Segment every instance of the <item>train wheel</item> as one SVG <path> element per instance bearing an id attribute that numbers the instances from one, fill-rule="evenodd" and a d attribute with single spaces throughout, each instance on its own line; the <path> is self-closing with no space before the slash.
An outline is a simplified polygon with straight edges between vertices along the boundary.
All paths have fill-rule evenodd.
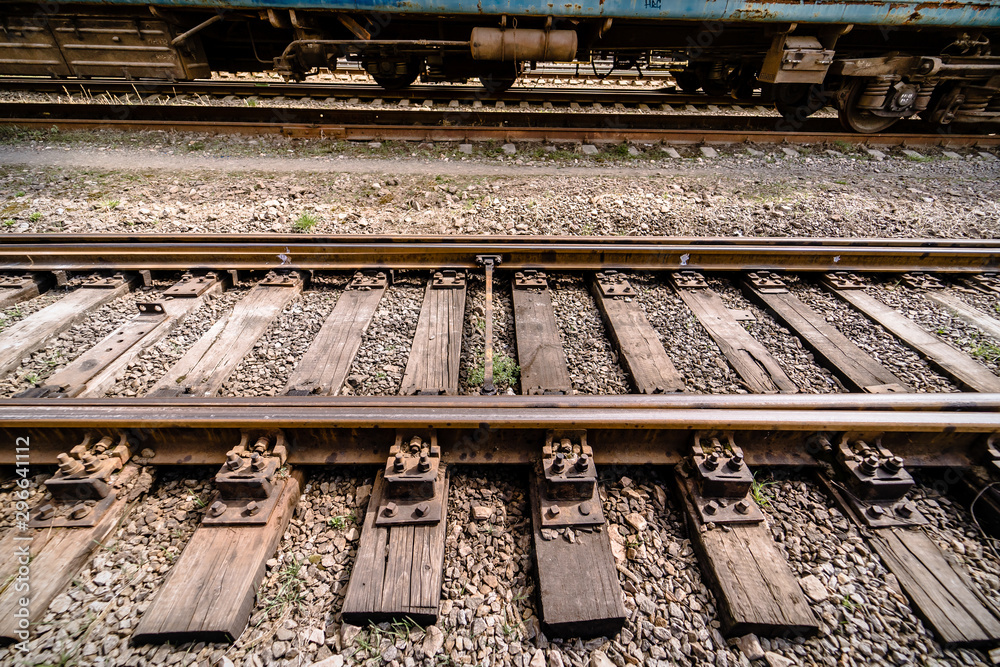
<path id="1" fill-rule="evenodd" d="M 387 90 L 398 90 L 410 86 L 419 76 L 423 68 L 423 61 L 419 58 L 412 58 L 405 62 L 405 70 L 400 72 L 399 61 L 377 61 L 373 63 L 364 62 L 364 67 L 378 85 Z M 373 69 L 378 71 L 373 73 Z"/>
<path id="2" fill-rule="evenodd" d="M 701 88 L 706 94 L 712 96 L 723 96 L 729 94 L 729 87 L 726 80 L 726 74 L 725 67 L 720 63 L 707 63 L 695 63 L 694 70 Z"/>
<path id="3" fill-rule="evenodd" d="M 772 88 L 773 101 L 776 110 L 787 120 L 803 120 L 826 106 L 830 99 L 822 84 L 775 84 Z"/>
<path id="4" fill-rule="evenodd" d="M 857 78 L 847 84 L 847 89 L 842 97 L 839 113 L 840 122 L 845 129 L 861 133 L 876 133 L 884 131 L 897 122 L 900 118 L 877 116 L 868 110 L 858 108 L 858 101 L 867 86 L 867 81 L 861 78 Z"/>
<path id="5" fill-rule="evenodd" d="M 673 74 L 677 87 L 685 93 L 692 94 L 696 93 L 701 87 L 697 74 L 689 68 Z"/>
<path id="6" fill-rule="evenodd" d="M 523 64 L 519 62 L 500 62 L 491 64 L 482 69 L 478 77 L 480 82 L 489 94 L 493 95 L 505 92 L 514 84 L 521 73 Z"/>

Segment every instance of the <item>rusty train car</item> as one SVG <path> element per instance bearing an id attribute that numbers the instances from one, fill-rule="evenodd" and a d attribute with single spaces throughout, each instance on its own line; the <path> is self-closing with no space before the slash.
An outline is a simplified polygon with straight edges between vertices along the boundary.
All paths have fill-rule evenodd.
<path id="1" fill-rule="evenodd" d="M 743 97 L 761 89 L 788 119 L 802 118 L 830 102 L 838 108 L 844 126 L 859 132 L 881 132 L 900 119 L 916 115 L 938 125 L 1000 119 L 1000 56 L 992 55 L 992 44 L 1000 42 L 1000 0 L 476 0 L 160 0 L 152 6 L 130 0 L 105 0 L 99 3 L 62 0 L 46 3 L 0 3 L 0 74 L 181 80 L 209 77 L 213 71 L 248 72 L 274 70 L 298 81 L 343 59 L 358 61 L 385 88 L 405 87 L 420 77 L 427 81 L 460 81 L 478 77 L 490 93 L 511 86 L 526 65 L 541 61 L 589 63 L 595 58 L 612 58 L 619 66 L 640 67 L 652 58 L 667 57 L 687 64 L 675 74 L 680 88 Z"/>

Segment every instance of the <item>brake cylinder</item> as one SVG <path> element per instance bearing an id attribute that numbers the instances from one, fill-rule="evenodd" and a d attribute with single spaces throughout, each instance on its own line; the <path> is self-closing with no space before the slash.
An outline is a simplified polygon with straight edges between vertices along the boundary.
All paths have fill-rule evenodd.
<path id="1" fill-rule="evenodd" d="M 508 29 L 504 30 L 497 28 L 477 27 L 472 30 L 471 41 L 472 57 L 476 60 L 511 61 L 545 61 L 554 62 L 575 60 L 578 44 L 576 32 L 572 30 Z"/>

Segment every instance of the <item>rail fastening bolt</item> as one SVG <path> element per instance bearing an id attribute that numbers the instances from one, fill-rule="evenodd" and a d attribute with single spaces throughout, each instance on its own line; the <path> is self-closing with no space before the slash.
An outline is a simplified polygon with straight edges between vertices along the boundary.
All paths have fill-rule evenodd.
<path id="1" fill-rule="evenodd" d="M 69 476 L 78 474 L 84 470 L 84 467 L 82 463 L 65 453 L 60 453 L 57 457 L 57 459 L 60 471 Z"/>
<path id="2" fill-rule="evenodd" d="M 39 508 L 37 515 L 37 520 L 47 520 L 53 517 L 55 513 L 55 507 L 51 504 L 46 504 Z"/>
<path id="3" fill-rule="evenodd" d="M 868 516 L 874 519 L 880 519 L 884 517 L 885 513 L 884 508 L 880 505 L 871 505 L 867 510 Z"/>
<path id="4" fill-rule="evenodd" d="M 561 512 L 561 508 L 557 505 L 553 505 L 548 508 L 547 513 L 550 518 L 554 518 L 559 516 Z"/>
<path id="5" fill-rule="evenodd" d="M 742 468 L 744 460 L 742 455 L 736 452 L 730 459 L 728 463 L 729 468 L 734 471 L 738 471 Z"/>
<path id="6" fill-rule="evenodd" d="M 87 506 L 83 504 L 79 504 L 72 509 L 70 513 L 70 517 L 75 520 L 83 519 L 85 517 L 91 512 L 91 509 Z"/>
<path id="7" fill-rule="evenodd" d="M 210 507 L 209 512 L 211 516 L 216 517 L 221 516 L 225 512 L 227 508 L 226 504 L 220 501 L 215 501 Z"/>
<path id="8" fill-rule="evenodd" d="M 873 475 L 876 473 L 879 466 L 879 460 L 877 456 L 872 455 L 865 458 L 862 462 L 860 467 L 863 472 L 868 475 Z"/>
<path id="9" fill-rule="evenodd" d="M 552 465 L 552 470 L 557 473 L 562 473 L 565 469 L 565 456 L 561 451 L 555 455 L 555 459 Z"/>
<path id="10" fill-rule="evenodd" d="M 95 455 L 88 452 L 81 457 L 81 461 L 87 473 L 95 473 L 99 470 L 100 462 Z"/>
<path id="11" fill-rule="evenodd" d="M 750 509 L 750 504 L 745 500 L 741 500 L 736 503 L 734 507 L 737 512 L 741 514 L 747 514 Z"/>
<path id="12" fill-rule="evenodd" d="M 704 465 L 708 470 L 715 470 L 718 468 L 720 460 L 719 454 L 717 452 L 713 451 L 705 458 Z"/>
<path id="13" fill-rule="evenodd" d="M 253 516 L 259 513 L 261 509 L 260 505 L 255 501 L 250 501 L 246 506 L 246 511 L 249 516 Z"/>
<path id="14" fill-rule="evenodd" d="M 398 512 L 398 506 L 394 502 L 390 502 L 385 505 L 383 511 L 383 515 L 387 517 L 395 517 Z"/>
<path id="15" fill-rule="evenodd" d="M 893 474 L 897 473 L 903 468 L 904 460 L 898 456 L 892 456 L 884 461 L 883 468 Z"/>
<path id="16" fill-rule="evenodd" d="M 592 504 L 588 501 L 583 501 L 578 507 L 580 514 L 584 516 L 589 516 L 592 511 Z"/>
<path id="17" fill-rule="evenodd" d="M 718 512 L 719 507 L 718 503 L 714 500 L 707 503 L 704 509 L 704 512 L 709 515 L 714 515 Z"/>
<path id="18" fill-rule="evenodd" d="M 908 502 L 904 502 L 897 506 L 896 511 L 897 514 L 904 518 L 910 518 L 913 514 L 915 509 L 913 505 Z"/>
<path id="19" fill-rule="evenodd" d="M 429 503 L 423 502 L 416 506 L 414 512 L 416 516 L 421 517 L 425 517 L 429 513 L 430 507 Z"/>
<path id="20" fill-rule="evenodd" d="M 250 462 L 251 464 L 251 468 L 255 471 L 260 471 L 264 468 L 266 463 L 265 458 L 258 453 L 254 452 L 251 456 Z"/>
<path id="21" fill-rule="evenodd" d="M 590 460 L 588 454 L 581 454 L 577 459 L 575 464 L 575 468 L 580 472 L 585 472 L 588 468 Z"/>
<path id="22" fill-rule="evenodd" d="M 241 456 L 235 452 L 232 451 L 227 454 L 227 467 L 231 470 L 237 470 L 243 466 L 243 460 Z"/>
<path id="23" fill-rule="evenodd" d="M 430 471 L 431 467 L 429 456 L 425 454 L 421 455 L 419 460 L 418 467 L 419 471 L 425 473 Z"/>
<path id="24" fill-rule="evenodd" d="M 393 470 L 398 473 L 404 472 L 405 468 L 405 460 L 403 455 L 400 451 L 396 453 L 393 463 Z"/>

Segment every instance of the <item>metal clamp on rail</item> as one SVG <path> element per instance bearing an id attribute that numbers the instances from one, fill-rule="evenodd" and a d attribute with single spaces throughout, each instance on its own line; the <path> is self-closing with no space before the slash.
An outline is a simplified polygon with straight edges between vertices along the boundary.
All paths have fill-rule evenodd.
<path id="1" fill-rule="evenodd" d="M 852 438 L 850 434 L 844 434 L 835 450 L 837 460 L 847 475 L 846 490 L 846 499 L 857 516 L 869 527 L 912 526 L 926 524 L 926 520 L 913 504 L 904 497 L 914 485 L 914 480 L 904 467 L 904 460 L 881 446 L 881 437 L 873 438 L 873 444 L 859 438 Z"/>
<path id="2" fill-rule="evenodd" d="M 626 280 L 624 276 L 613 270 L 609 270 L 595 274 L 596 282 L 602 296 L 606 298 L 618 298 L 635 297 L 635 292 L 630 283 Z"/>
<path id="3" fill-rule="evenodd" d="M 44 483 L 52 497 L 51 501 L 45 502 L 30 514 L 28 525 L 35 528 L 52 527 L 90 527 L 95 525 L 115 500 L 116 495 L 111 483 L 111 476 L 122 468 L 132 455 L 126 434 L 120 433 L 99 438 L 93 433 L 88 433 L 80 444 L 72 448 L 69 453 L 62 453 L 57 456 L 59 464 L 57 472 Z"/>
<path id="4" fill-rule="evenodd" d="M 406 437 L 398 431 L 383 473 L 387 491 L 382 496 L 375 522 L 376 526 L 382 527 L 404 525 L 425 525 L 436 524 L 444 518 L 446 509 L 445 470 L 441 463 L 441 453 L 435 429 L 430 429 L 427 433 Z"/>
<path id="5" fill-rule="evenodd" d="M 972 275 L 963 280 L 971 288 L 990 294 L 1000 294 L 1000 275 L 991 272 Z"/>
<path id="6" fill-rule="evenodd" d="M 696 271 L 680 271 L 671 273 L 672 279 L 677 287 L 683 289 L 703 289 L 708 288 L 708 283 L 702 274 Z"/>
<path id="7" fill-rule="evenodd" d="M 244 431 L 239 445 L 228 452 L 226 461 L 215 477 L 216 494 L 203 521 L 203 525 L 247 525 L 266 524 L 277 503 L 283 487 L 281 469 L 287 459 L 287 444 L 283 431 L 257 435 Z"/>
<path id="8" fill-rule="evenodd" d="M 1000 433 L 990 435 L 987 441 L 987 454 L 989 461 L 988 468 L 995 474 L 1000 474 Z"/>
<path id="9" fill-rule="evenodd" d="M 920 272 L 905 273 L 901 277 L 901 281 L 904 286 L 914 289 L 935 290 L 944 289 L 945 285 L 941 282 L 939 278 L 931 274 Z"/>
<path id="10" fill-rule="evenodd" d="M 866 284 L 863 278 L 857 274 L 848 272 L 836 272 L 824 274 L 823 279 L 830 287 L 840 290 L 860 290 L 865 288 Z"/>
<path id="11" fill-rule="evenodd" d="M 770 271 L 755 271 L 746 274 L 747 279 L 761 294 L 782 294 L 788 292 L 787 285 L 779 275 Z"/>
<path id="12" fill-rule="evenodd" d="M 758 523 L 764 521 L 764 516 L 752 497 L 753 476 L 744 461 L 744 452 L 735 443 L 731 432 L 699 432 L 695 433 L 690 457 L 686 464 L 691 470 L 683 470 L 683 480 L 702 523 L 729 524 Z"/>
<path id="13" fill-rule="evenodd" d="M 605 521 L 602 505 L 597 489 L 597 476 L 592 449 L 587 443 L 586 430 L 547 431 L 541 464 L 543 475 L 539 477 L 539 505 L 542 527 L 548 529 L 572 527 L 576 528 L 603 525 Z"/>

